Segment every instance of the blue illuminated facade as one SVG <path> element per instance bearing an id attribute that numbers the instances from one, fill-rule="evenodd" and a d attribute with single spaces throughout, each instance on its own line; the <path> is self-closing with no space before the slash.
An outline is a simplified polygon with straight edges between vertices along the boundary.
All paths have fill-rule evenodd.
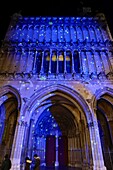
<path id="1" fill-rule="evenodd" d="M 12 161 L 12 170 L 19 170 L 24 169 L 25 163 L 25 157 L 28 156 L 32 159 L 34 154 L 38 154 L 41 159 L 41 166 L 62 166 L 77 167 L 98 170 L 104 170 L 112 168 L 113 138 L 113 118 L 112 114 L 113 108 L 113 54 L 112 37 L 105 17 L 102 13 L 94 17 L 27 17 L 15 14 L 12 18 L 2 45 L 0 51 L 0 138 L 0 164 L 3 159 L 3 157 L 7 152 L 10 156 Z"/>
<path id="2" fill-rule="evenodd" d="M 21 73 L 26 74 L 35 74 L 39 75 L 44 73 L 48 75 L 49 73 L 53 74 L 54 79 L 59 73 L 62 74 L 69 73 L 73 75 L 75 74 L 86 75 L 93 75 L 97 76 L 99 74 L 103 73 L 107 74 L 111 71 L 110 67 L 110 63 L 106 56 L 113 51 L 108 51 L 108 47 L 111 43 L 109 32 L 105 30 L 107 27 L 103 29 L 100 24 L 98 16 L 94 18 L 82 17 L 37 17 L 33 18 L 27 17 L 20 17 L 16 23 L 16 17 L 11 26 L 10 27 L 5 39 L 6 42 L 9 46 L 9 56 L 11 51 L 17 54 L 14 60 L 13 58 L 14 66 L 11 67 L 10 72 L 11 74 L 23 72 Z M 9 72 L 6 68 L 2 68 L 3 72 Z M 103 28 L 105 24 L 104 19 L 102 19 Z M 21 59 L 23 62 L 19 63 Z M 107 70 L 105 69 L 107 65 Z M 10 47 L 9 42 L 11 45 Z"/>

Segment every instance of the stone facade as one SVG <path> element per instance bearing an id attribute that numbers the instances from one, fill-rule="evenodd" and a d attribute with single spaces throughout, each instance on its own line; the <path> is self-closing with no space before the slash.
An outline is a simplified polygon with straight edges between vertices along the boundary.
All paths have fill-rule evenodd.
<path id="1" fill-rule="evenodd" d="M 100 14 L 95 17 L 24 17 L 16 14 L 12 18 L 0 51 L 0 128 L 1 132 L 0 137 L 0 153 L 1 151 L 0 161 L 2 161 L 5 154 L 7 151 L 9 153 L 12 161 L 12 170 L 19 170 L 24 167 L 25 157 L 28 156 L 33 160 L 33 154 L 36 153 L 41 157 L 41 165 L 44 166 L 48 165 L 57 166 L 62 165 L 61 160 L 62 159 L 61 154 L 65 159 L 63 165 L 88 169 L 101 170 L 110 169 L 112 165 L 113 127 L 112 123 L 113 119 L 113 53 L 112 38 L 104 15 Z M 47 141 L 51 139 L 55 139 L 55 146 L 53 154 L 54 158 L 49 157 L 53 163 L 47 161 L 49 153 L 48 148 L 51 149 Z M 60 147 L 60 139 L 62 138 L 63 143 L 66 139 L 68 143 L 63 145 L 67 146 L 67 152 L 64 148 L 65 153 L 59 149 Z"/>

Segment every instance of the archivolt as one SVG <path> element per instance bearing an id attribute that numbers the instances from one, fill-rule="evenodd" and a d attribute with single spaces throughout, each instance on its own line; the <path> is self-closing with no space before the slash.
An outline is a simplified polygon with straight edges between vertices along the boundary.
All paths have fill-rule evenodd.
<path id="1" fill-rule="evenodd" d="M 4 86 L 0 88 L 0 96 L 2 96 L 10 92 L 10 93 L 14 94 L 17 99 L 18 103 L 18 108 L 20 111 L 21 104 L 21 100 L 19 92 L 17 91 L 18 90 L 13 87 L 8 85 L 6 86 Z"/>
<path id="2" fill-rule="evenodd" d="M 23 109 L 23 113 L 27 114 L 25 113 L 29 112 L 29 114 L 32 110 L 34 106 L 35 104 L 36 106 L 37 101 L 41 100 L 47 96 L 49 94 L 55 93 L 56 92 L 60 92 L 65 94 L 71 98 L 78 103 L 85 114 L 86 118 L 87 118 L 87 122 L 93 121 L 92 118 L 90 110 L 87 104 L 81 95 L 75 90 L 63 85 L 59 84 L 55 85 L 53 85 L 45 87 L 41 89 L 40 89 L 37 91 L 35 93 L 30 99 L 28 103 L 26 103 L 25 107 Z M 29 120 L 31 116 L 31 115 L 30 113 Z M 40 102 L 39 105 L 40 107 Z"/>

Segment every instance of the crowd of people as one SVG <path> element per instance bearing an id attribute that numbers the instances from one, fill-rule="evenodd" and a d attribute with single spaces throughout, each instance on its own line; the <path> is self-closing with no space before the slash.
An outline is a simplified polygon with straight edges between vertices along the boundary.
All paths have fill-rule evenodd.
<path id="1" fill-rule="evenodd" d="M 29 169 L 35 170 L 39 170 L 40 166 L 40 158 L 36 153 L 33 158 L 35 159 L 32 160 L 28 157 L 25 158 L 25 169 L 23 170 L 31 170 Z M 1 170 L 10 170 L 12 165 L 11 161 L 8 154 L 6 154 L 2 163 Z"/>

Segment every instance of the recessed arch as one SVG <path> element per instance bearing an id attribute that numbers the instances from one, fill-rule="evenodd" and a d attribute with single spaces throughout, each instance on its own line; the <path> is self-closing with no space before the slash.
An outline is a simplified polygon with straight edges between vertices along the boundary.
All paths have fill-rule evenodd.
<path id="1" fill-rule="evenodd" d="M 56 130 L 57 132 L 58 137 L 60 134 L 63 138 L 65 136 L 68 140 L 69 141 L 74 141 L 74 140 L 78 141 L 77 147 L 76 149 L 76 153 L 81 154 L 81 148 L 84 148 L 85 146 L 81 144 L 82 137 L 80 136 L 84 136 L 85 138 L 84 140 L 88 139 L 89 140 L 89 144 L 87 145 L 91 145 L 90 140 L 90 131 L 85 132 L 85 127 L 86 129 L 87 125 L 93 122 L 93 118 L 89 108 L 86 102 L 83 98 L 78 92 L 71 88 L 61 84 L 53 85 L 52 85 L 44 87 L 37 91 L 35 91 L 35 94 L 31 96 L 31 98 L 27 100 L 29 102 L 26 102 L 25 106 L 22 111 L 22 113 L 25 113 L 24 118 L 30 126 L 29 126 L 31 133 L 33 130 L 33 133 L 28 140 L 29 145 L 27 146 L 31 148 L 29 154 L 32 157 L 33 152 L 37 152 L 37 153 L 41 152 L 40 148 L 41 147 L 39 146 L 44 144 L 43 151 L 43 155 L 42 153 L 41 158 L 45 163 L 45 158 L 43 157 L 46 143 L 46 135 L 48 136 L 50 133 L 50 138 L 54 136 L 55 138 L 56 134 Z M 72 154 L 70 150 L 71 147 L 74 148 L 74 144 L 73 144 L 68 147 L 70 154 Z M 87 137 L 85 137 L 86 134 Z M 78 147 L 78 152 L 77 150 Z"/>
<path id="2" fill-rule="evenodd" d="M 21 103 L 20 95 L 19 94 L 17 90 L 11 86 L 2 86 L 4 87 L 0 88 L 0 134 L 0 155 L 2 155 L 1 159 L 0 157 L 0 162 L 2 158 L 6 152 L 10 155 L 12 150 L 13 146 L 14 137 L 17 123 L 20 111 Z"/>
<path id="3" fill-rule="evenodd" d="M 97 104 L 97 100 L 99 100 L 100 99 L 102 95 L 107 94 L 109 95 L 107 96 L 113 96 L 113 89 L 112 89 L 108 87 L 104 87 L 104 88 L 97 90 L 92 98 L 92 108 L 96 109 Z"/>
<path id="4" fill-rule="evenodd" d="M 19 92 L 17 91 L 18 90 L 13 87 L 8 85 L 6 86 L 4 86 L 0 88 L 0 96 L 2 96 L 8 93 L 10 93 L 14 94 L 17 99 L 18 103 L 18 108 L 20 111 L 21 105 L 21 100 Z"/>
<path id="5" fill-rule="evenodd" d="M 99 135 L 100 137 L 102 150 L 104 159 L 105 165 L 107 168 L 107 169 L 111 169 L 111 165 L 112 167 L 110 160 L 112 155 L 113 143 L 112 123 L 112 118 L 113 118 L 112 114 L 113 110 L 113 91 L 112 89 L 108 87 L 103 87 L 105 88 L 100 89 L 95 92 L 95 96 L 93 96 L 92 105 L 92 106 L 95 110 L 95 112 L 97 119 L 99 131 Z"/>
<path id="6" fill-rule="evenodd" d="M 25 107 L 23 109 L 23 113 L 28 114 L 26 113 L 31 112 L 32 108 L 33 110 L 34 105 L 38 107 L 39 107 L 40 103 L 40 99 L 43 100 L 41 99 L 47 96 L 45 95 L 51 95 L 51 94 L 56 92 L 57 91 L 62 92 L 60 93 L 68 94 L 66 95 L 72 98 L 77 102 L 81 109 L 85 114 L 87 121 L 88 122 L 89 122 L 93 121 L 92 112 L 91 114 L 90 109 L 85 101 L 81 95 L 76 91 L 75 90 L 63 85 L 59 84 L 56 85 L 48 86 L 42 89 L 35 92 L 35 95 L 31 96 L 31 97 L 28 103 L 26 103 Z M 29 120 L 31 116 L 30 114 L 29 118 Z"/>

